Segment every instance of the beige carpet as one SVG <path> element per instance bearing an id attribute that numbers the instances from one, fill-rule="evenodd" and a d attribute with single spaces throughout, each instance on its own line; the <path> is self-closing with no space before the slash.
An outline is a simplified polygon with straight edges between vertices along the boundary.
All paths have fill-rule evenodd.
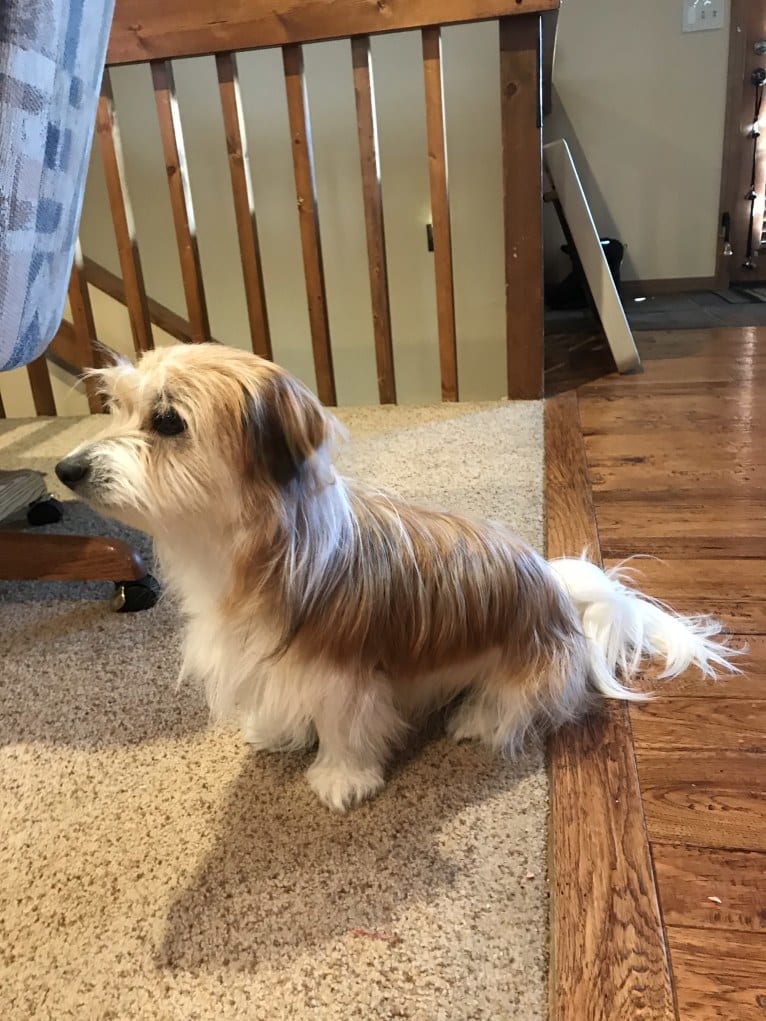
<path id="1" fill-rule="evenodd" d="M 477 747 L 452 745 L 442 737 L 439 720 L 393 769 L 390 783 L 377 800 L 342 818 L 321 807 L 301 777 L 308 758 L 250 753 L 233 730 L 211 730 L 197 693 L 174 688 L 178 659 L 178 621 L 169 603 L 133 617 L 112 614 L 105 605 L 109 585 L 0 584 L 0 1016 L 4 1021 L 280 1019 L 466 1021 L 473 1019 L 540 1021 L 544 1018 L 547 939 L 546 848 L 547 786 L 539 749 L 521 763 L 503 763 Z M 542 540 L 542 407 L 538 404 L 346 411 L 355 442 L 344 458 L 348 469 L 414 496 L 503 518 L 539 547 Z M 54 459 L 95 429 L 93 419 L 0 423 L 0 465 L 50 469 Z M 126 534 L 75 505 L 67 505 L 67 529 Z"/>

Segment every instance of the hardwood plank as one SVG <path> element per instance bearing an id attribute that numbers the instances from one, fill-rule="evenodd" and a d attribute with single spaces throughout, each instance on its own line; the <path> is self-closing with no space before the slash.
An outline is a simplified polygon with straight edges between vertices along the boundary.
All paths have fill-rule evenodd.
<path id="1" fill-rule="evenodd" d="M 745 649 L 744 654 L 737 658 L 736 663 L 742 673 L 726 675 L 714 680 L 701 677 L 699 671 L 690 670 L 674 680 L 658 679 L 659 667 L 648 670 L 641 678 L 641 687 L 645 690 L 655 692 L 662 703 L 678 698 L 682 700 L 693 699 L 702 701 L 737 698 L 752 701 L 760 701 L 766 698 L 766 640 L 760 635 L 732 635 L 728 640 L 734 648 Z M 672 706 L 667 706 L 667 713 L 673 712 Z M 633 721 L 634 730 L 640 726 Z M 715 714 L 714 706 L 709 712 Z"/>
<path id="2" fill-rule="evenodd" d="M 726 536 L 729 541 L 733 539 L 751 540 L 766 538 L 766 503 L 759 502 L 757 489 L 752 495 L 731 495 L 721 493 L 709 503 L 696 496 L 679 496 L 670 491 L 664 499 L 649 492 L 631 499 L 616 499 L 610 495 L 599 494 L 599 530 L 605 545 L 629 535 L 635 551 L 651 554 L 656 552 L 645 543 L 645 536 L 661 535 L 666 542 L 674 541 L 686 550 L 685 557 L 695 557 L 695 544 L 699 538 Z"/>
<path id="3" fill-rule="evenodd" d="M 641 559 L 633 565 L 637 572 L 636 585 L 649 595 L 667 602 L 679 612 L 687 614 L 711 614 L 721 619 L 732 632 L 745 635 L 766 633 L 766 600 L 764 590 L 764 564 L 758 560 L 735 560 L 689 559 L 663 562 L 651 559 Z M 616 561 L 606 561 L 607 566 L 615 566 Z"/>
<path id="4" fill-rule="evenodd" d="M 667 959 L 643 815 L 627 710 L 619 705 L 577 727 L 564 729 L 552 737 L 549 747 L 551 786 L 550 846 L 551 852 L 551 1021 L 613 1021 L 617 1018 L 671 1021 L 675 1018 Z M 575 394 L 567 394 L 545 403 L 546 451 L 546 531 L 548 556 L 562 556 L 587 548 L 598 558 L 598 544 Z"/>
<path id="5" fill-rule="evenodd" d="M 500 60 L 505 263 L 508 394 L 511 399 L 533 399 L 543 394 L 542 194 L 542 160 L 541 19 L 537 14 L 524 17 L 506 17 L 500 20 Z"/>
<path id="6" fill-rule="evenodd" d="M 714 496 L 724 492 L 738 497 L 753 490 L 766 493 L 766 465 L 741 466 L 731 465 L 709 469 L 703 465 L 691 465 L 679 470 L 665 470 L 661 467 L 648 466 L 634 460 L 595 468 L 591 472 L 592 487 L 599 499 L 614 500 L 623 498 L 619 494 L 637 490 L 649 494 L 649 502 L 655 502 L 657 495 L 687 495 Z"/>
<path id="7" fill-rule="evenodd" d="M 585 435 L 604 433 L 657 434 L 660 430 L 675 429 L 703 428 L 710 434 L 748 432 L 766 427 L 766 400 L 760 392 L 750 401 L 744 401 L 739 387 L 732 383 L 710 395 L 702 385 L 696 390 L 665 392 L 652 396 L 630 392 L 607 396 L 590 396 L 582 401 L 582 424 Z"/>
<path id="8" fill-rule="evenodd" d="M 595 435 L 585 437 L 589 463 L 597 467 L 613 466 L 627 459 L 632 463 L 660 467 L 666 462 L 668 471 L 682 470 L 691 464 L 713 469 L 735 465 L 747 469 L 766 464 L 766 449 L 753 446 L 752 437 L 734 433 L 717 436 L 714 443 L 700 431 L 677 430 L 663 442 L 659 435 L 635 434 L 621 434 L 618 449 L 613 436 Z"/>
<path id="9" fill-rule="evenodd" d="M 715 699 L 677 696 L 669 700 L 663 697 L 662 681 L 655 689 L 657 700 L 631 707 L 631 718 L 634 743 L 639 754 L 648 749 L 655 751 L 708 750 L 718 749 L 754 752 L 766 752 L 766 689 L 761 700 L 727 697 L 727 684 L 725 680 L 719 683 L 709 682 L 719 693 Z"/>
<path id="10" fill-rule="evenodd" d="M 172 68 L 170 61 L 153 61 L 151 65 L 153 85 L 169 190 L 188 317 L 191 325 L 193 343 L 210 341 L 210 330 L 197 240 L 195 219 L 180 117 Z"/>
<path id="11" fill-rule="evenodd" d="M 762 780 L 766 766 L 766 754 L 742 751 L 702 750 L 673 752 L 639 749 L 637 756 L 639 777 L 650 840 L 671 843 L 682 842 L 690 845 L 734 849 L 766 850 L 766 795 Z"/>
<path id="12" fill-rule="evenodd" d="M 99 145 L 124 286 L 125 301 L 128 311 L 135 351 L 138 355 L 153 348 L 154 344 L 133 213 L 127 186 L 124 158 L 117 116 L 115 109 L 109 72 L 104 70 L 96 120 L 96 135 Z"/>
<path id="13" fill-rule="evenodd" d="M 612 515 L 622 517 L 629 530 L 633 524 L 633 518 L 639 519 L 644 516 L 648 505 L 661 521 L 666 514 L 669 518 L 682 517 L 695 521 L 727 522 L 731 526 L 733 517 L 750 519 L 754 523 L 759 520 L 766 521 L 766 512 L 763 508 L 766 490 L 743 479 L 712 491 L 718 498 L 712 507 L 701 502 L 697 487 L 670 483 L 663 489 L 647 489 L 637 493 L 627 489 L 601 490 L 599 494 L 599 512 L 604 514 L 605 524 L 610 525 Z M 636 472 L 636 481 L 641 484 L 641 472 Z"/>
<path id="14" fill-rule="evenodd" d="M 636 395 L 642 393 L 647 396 L 670 395 L 680 388 L 684 388 L 692 394 L 705 384 L 713 391 L 727 392 L 737 386 L 749 400 L 761 391 L 766 374 L 766 370 L 762 365 L 739 361 L 733 355 L 731 359 L 716 358 L 704 359 L 689 359 L 685 373 L 682 357 L 677 363 L 660 360 L 656 362 L 646 361 L 642 370 L 618 376 L 606 373 L 603 368 L 589 380 L 578 384 L 583 399 L 589 399 L 601 384 L 609 387 L 607 393 L 615 396 L 627 390 Z M 659 369 L 658 365 L 669 367 Z"/>
<path id="15" fill-rule="evenodd" d="M 698 559 L 766 559 L 766 536 L 746 536 L 696 535 L 692 538 L 682 536 L 670 537 L 653 534 L 641 535 L 640 544 L 640 551 L 645 554 L 670 559 L 683 559 L 691 557 Z M 601 547 L 604 558 L 613 561 L 619 561 L 635 555 L 637 548 L 636 537 L 621 538 L 609 535 L 602 537 Z"/>
<path id="16" fill-rule="evenodd" d="M 634 392 L 660 394 L 684 385 L 691 389 L 707 383 L 714 385 L 737 384 L 746 392 L 752 392 L 762 384 L 766 371 L 766 367 L 749 357 L 739 356 L 734 352 L 727 358 L 718 353 L 685 358 L 679 350 L 677 358 L 663 358 L 644 360 L 642 370 L 621 376 L 609 376 L 608 381 L 613 390 L 628 389 Z M 589 383 L 584 386 L 583 396 L 587 398 L 598 383 Z"/>
<path id="17" fill-rule="evenodd" d="M 742 698 L 761 702 L 766 696 L 766 638 L 760 635 L 728 635 L 727 640 L 730 645 L 743 651 L 735 661 L 741 673 L 737 674 L 727 674 L 715 679 L 702 677 L 698 670 L 689 670 L 672 680 L 660 677 L 660 665 L 648 667 L 641 676 L 640 685 L 643 690 L 655 692 L 662 704 L 670 699 Z M 638 708 L 631 706 L 631 713 Z M 670 706 L 667 712 L 672 713 Z"/>
<path id="18" fill-rule="evenodd" d="M 213 18 L 208 0 L 164 0 L 160 5 L 154 0 L 119 0 L 115 9 L 106 64 L 117 64 L 235 50 L 242 50 L 418 28 L 425 26 L 493 19 L 509 13 L 509 8 L 517 14 L 558 9 L 559 0 L 516 0 L 513 6 L 506 0 L 343 0 L 264 0 L 218 0 Z"/>
<path id="19" fill-rule="evenodd" d="M 739 383 L 745 391 L 754 392 L 752 385 L 763 372 L 766 365 L 762 351 L 762 343 L 766 327 L 723 327 L 712 329 L 655 331 L 651 333 L 643 332 L 637 335 L 637 342 L 643 362 L 641 371 L 627 375 L 613 374 L 607 379 L 586 385 L 581 394 L 586 397 L 604 387 L 617 391 L 646 392 L 649 387 L 654 395 L 681 387 L 694 388 L 703 385 L 714 388 L 727 384 Z"/>
<path id="20" fill-rule="evenodd" d="M 766 889 L 762 878 L 766 875 L 766 854 L 753 851 L 733 851 L 655 843 L 652 850 L 665 926 L 684 926 L 732 931 L 759 932 L 766 940 Z"/>
<path id="21" fill-rule="evenodd" d="M 673 965 L 679 1013 L 682 1021 L 762 1021 L 766 1007 L 766 941 L 761 934 L 745 933 L 728 933 L 724 939 L 720 933 L 691 928 L 671 927 L 667 933 Z"/>
<path id="22" fill-rule="evenodd" d="M 447 149 L 444 108 L 441 36 L 439 27 L 423 28 L 422 35 L 431 213 L 433 239 L 440 368 L 442 401 L 455 401 L 459 399 L 451 230 L 449 202 Z"/>
<path id="23" fill-rule="evenodd" d="M 383 210 L 373 75 L 369 36 L 359 36 L 351 40 L 352 60 L 365 218 L 373 325 L 379 396 L 380 404 L 396 403 L 396 394 Z"/>
<path id="24" fill-rule="evenodd" d="M 603 335 L 586 334 L 578 336 L 554 333 L 544 328 L 544 379 L 546 396 L 554 396 L 572 389 L 579 390 L 588 382 L 605 379 L 614 371 L 615 365 L 611 352 Z"/>
<path id="25" fill-rule="evenodd" d="M 84 580 L 126 581 L 141 579 L 148 571 L 139 555 L 121 540 L 90 536 L 56 535 L 22 532 L 3 529 L 0 533 L 0 580 L 47 580 L 51 581 Z"/>
<path id="26" fill-rule="evenodd" d="M 578 384 L 578 393 L 585 407 L 592 401 L 604 400 L 613 403 L 624 400 L 633 401 L 660 400 L 676 396 L 693 398 L 695 395 L 704 398 L 719 396 L 725 398 L 741 394 L 743 389 L 741 380 L 725 378 L 705 380 L 701 378 L 689 380 L 679 373 L 677 378 L 665 379 L 656 374 L 651 392 L 642 385 L 643 371 L 632 374 L 618 374 L 613 371 Z M 603 337 L 585 335 L 582 346 L 573 347 L 571 353 L 590 360 L 607 349 Z M 733 351 L 730 359 L 726 360 L 717 357 L 714 364 L 723 366 L 737 364 L 737 352 Z M 551 334 L 548 339 L 561 343 L 562 334 Z M 761 366 L 750 364 L 750 368 L 755 374 L 761 375 Z M 561 353 L 553 350 L 553 362 L 558 363 L 562 357 Z M 757 402 L 757 391 L 751 387 L 749 397 Z M 563 335 L 563 341 L 573 342 L 576 338 Z M 644 372 L 654 363 L 647 360 L 644 364 Z M 641 348 L 640 338 L 645 334 L 636 334 Z M 696 359 L 688 359 L 694 365 Z"/>
<path id="27" fill-rule="evenodd" d="M 36 416 L 56 416 L 57 412 L 55 401 L 52 389 L 48 367 L 45 355 L 42 355 L 27 364 L 27 372 L 34 404 Z"/>
<path id="28" fill-rule="evenodd" d="M 293 164 L 310 326 L 318 395 L 325 405 L 336 405 L 337 401 L 332 355 L 316 191 L 308 98 L 306 90 L 302 49 L 297 45 L 283 47 L 283 64 L 292 147 Z"/>
<path id="29" fill-rule="evenodd" d="M 599 555 L 599 542 L 584 447 L 580 427 L 577 395 L 572 392 L 547 400 L 545 404 L 545 446 L 546 450 L 545 511 L 547 555 L 553 557 L 578 555 L 585 549 L 593 558 Z"/>
<path id="30" fill-rule="evenodd" d="M 258 236 L 252 180 L 242 102 L 235 53 L 222 53 L 217 56 L 216 63 L 232 188 L 252 347 L 255 353 L 269 360 L 273 357 Z"/>
<path id="31" fill-rule="evenodd" d="M 101 356 L 98 350 L 95 324 L 84 267 L 81 245 L 77 239 L 68 293 L 73 323 L 74 354 L 80 371 L 90 368 L 97 368 L 101 363 Z M 85 375 L 84 382 L 90 413 L 102 413 L 106 410 L 95 380 L 91 377 Z"/>

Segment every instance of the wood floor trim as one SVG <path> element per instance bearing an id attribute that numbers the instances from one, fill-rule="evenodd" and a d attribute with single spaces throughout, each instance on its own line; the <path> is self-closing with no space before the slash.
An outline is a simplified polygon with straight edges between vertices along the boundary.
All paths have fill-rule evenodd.
<path id="1" fill-rule="evenodd" d="M 638 775 L 627 708 L 621 704 L 586 724 L 560 731 L 549 743 L 551 806 L 549 845 L 551 901 L 550 1021 L 672 1021 L 676 1018 L 668 957 L 638 780 Z M 576 394 L 572 392 L 547 400 L 545 412 L 546 500 L 546 543 L 548 556 L 577 555 L 585 548 L 600 562 L 599 545 Z"/>

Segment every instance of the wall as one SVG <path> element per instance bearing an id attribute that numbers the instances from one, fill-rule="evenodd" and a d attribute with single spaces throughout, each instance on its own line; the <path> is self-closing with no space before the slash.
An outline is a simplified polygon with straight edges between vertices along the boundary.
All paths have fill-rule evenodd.
<path id="1" fill-rule="evenodd" d="M 728 10 L 725 29 L 682 34 L 682 0 L 565 0 L 560 16 L 554 87 L 554 112 L 546 122 L 547 136 L 568 138 L 600 233 L 620 237 L 627 245 L 625 279 L 711 277 L 715 270 L 728 52 Z M 545 224 L 549 266 L 554 256 L 557 231 L 551 222 Z"/>
<path id="2" fill-rule="evenodd" d="M 725 93 L 727 32 L 681 35 L 680 0 L 566 0 L 560 18 L 554 115 L 545 123 L 547 136 L 569 138 L 600 230 L 628 242 L 625 278 L 709 276 L 713 272 Z M 498 399 L 504 391 L 504 303 L 496 25 L 491 23 L 444 30 L 444 59 L 460 376 L 463 399 Z M 401 401 L 422 403 L 439 400 L 433 257 L 427 252 L 425 229 L 429 209 L 420 39 L 415 32 L 373 39 L 397 380 Z M 331 328 L 341 404 L 375 403 L 377 398 L 349 43 L 339 42 L 306 47 L 306 68 L 311 109 Z M 276 358 L 311 384 L 313 380 L 280 53 L 269 51 L 242 55 L 240 66 L 269 310 Z M 229 344 L 249 346 L 225 147 L 213 59 L 178 61 L 175 67 L 213 335 Z M 184 304 L 148 68 L 126 67 L 112 72 L 148 293 L 183 314 Z M 91 166 L 81 232 L 85 252 L 112 270 L 119 271 L 99 158 Z M 132 349 L 124 309 L 99 297 L 96 322 L 104 340 L 127 354 Z M 32 413 L 24 370 L 3 376 L 0 386 L 9 414 Z M 546 261 L 552 274 L 561 268 L 559 228 L 546 210 Z M 85 412 L 84 400 L 61 379 L 54 383 L 61 413 Z"/>

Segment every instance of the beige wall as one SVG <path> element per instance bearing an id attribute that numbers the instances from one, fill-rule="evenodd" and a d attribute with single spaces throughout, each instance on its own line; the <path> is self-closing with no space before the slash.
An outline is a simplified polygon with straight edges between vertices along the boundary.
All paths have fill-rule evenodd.
<path id="1" fill-rule="evenodd" d="M 708 277 L 714 275 L 718 217 L 729 34 L 726 29 L 686 34 L 681 31 L 682 0 L 565 0 L 561 13 L 555 77 L 554 113 L 545 125 L 548 136 L 568 138 L 600 232 L 621 238 L 627 245 L 625 279 Z M 555 235 L 552 224 L 545 225 L 550 257 Z"/>
<path id="2" fill-rule="evenodd" d="M 560 19 L 555 112 L 546 125 L 547 136 L 570 139 L 601 232 L 614 233 L 629 244 L 625 277 L 706 276 L 713 272 L 721 151 L 727 40 L 725 31 L 681 35 L 680 0 L 566 0 Z M 503 273 L 496 24 L 445 29 L 444 56 L 460 373 L 464 399 L 498 399 L 504 391 Z M 433 266 L 424 235 L 429 209 L 420 42 L 415 33 L 373 39 L 397 379 L 402 402 L 429 402 L 439 398 Z M 305 48 L 331 325 L 340 401 L 349 405 L 377 401 L 360 180 L 348 43 L 338 42 Z M 241 56 L 240 65 L 271 324 L 277 360 L 313 383 L 280 53 L 269 51 Z M 249 346 L 224 141 L 213 60 L 197 59 L 175 64 L 213 335 L 228 343 Z M 151 295 L 183 314 L 184 304 L 149 75 L 146 67 L 127 67 L 112 72 L 147 288 Z M 119 271 L 100 166 L 96 159 L 90 175 L 81 233 L 86 252 L 115 272 Z M 124 310 L 99 297 L 96 320 L 104 341 L 129 354 L 131 345 Z M 3 375 L 0 388 L 10 414 L 32 413 L 24 371 Z M 61 414 L 85 411 L 84 400 L 60 379 L 54 383 Z M 559 239 L 556 224 L 546 221 L 548 261 L 555 261 Z"/>

